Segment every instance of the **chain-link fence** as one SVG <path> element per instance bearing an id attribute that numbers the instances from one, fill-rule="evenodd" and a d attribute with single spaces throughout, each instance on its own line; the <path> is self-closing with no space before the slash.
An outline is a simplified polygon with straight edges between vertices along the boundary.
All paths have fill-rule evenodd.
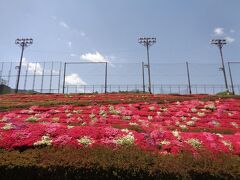
<path id="1" fill-rule="evenodd" d="M 148 66 L 146 64 L 138 63 L 106 63 L 96 63 L 76 62 L 72 64 L 69 62 L 29 62 L 23 61 L 20 78 L 19 90 L 40 93 L 93 93 L 116 92 L 148 92 L 149 88 Z M 159 93 L 166 94 L 170 93 L 185 94 L 189 94 L 190 92 L 198 94 L 215 94 L 221 92 L 226 91 L 223 74 L 219 64 L 188 63 L 189 71 L 189 77 L 186 63 L 151 63 L 151 89 L 153 93 Z M 0 78 L 1 82 L 14 89 L 16 85 L 18 66 L 19 63 L 13 62 L 0 62 Z M 226 63 L 227 80 L 229 89 L 232 93 L 233 89 L 236 94 L 240 94 L 239 86 L 240 84 L 240 63 L 234 62 Z"/>

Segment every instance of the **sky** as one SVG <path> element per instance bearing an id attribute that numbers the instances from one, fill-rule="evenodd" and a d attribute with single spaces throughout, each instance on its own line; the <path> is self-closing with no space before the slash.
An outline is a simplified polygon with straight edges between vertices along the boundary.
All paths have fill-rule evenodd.
<path id="1" fill-rule="evenodd" d="M 194 84 L 208 83 L 224 84 L 222 72 L 219 72 L 220 62 L 219 50 L 208 42 L 212 39 L 226 39 L 228 43 L 223 50 L 225 61 L 240 61 L 240 25 L 239 21 L 240 15 L 240 0 L 234 0 L 150 0 L 36 0 L 0 0 L 0 20 L 1 24 L 0 33 L 1 40 L 0 47 L 0 61 L 19 61 L 21 50 L 15 43 L 15 39 L 28 37 L 33 38 L 33 44 L 25 49 L 24 56 L 25 63 L 49 61 L 76 62 L 109 62 L 109 84 L 141 84 L 141 61 L 146 62 L 146 48 L 137 42 L 139 37 L 154 37 L 158 40 L 150 49 L 151 70 L 153 84 L 167 84 L 186 83 L 185 61 L 189 62 Z M 68 66 L 67 77 L 67 83 L 72 84 L 104 84 L 104 66 L 97 65 Z M 240 64 L 236 64 L 233 68 L 234 81 L 240 84 L 238 71 Z M 41 71 L 44 64 L 40 63 L 36 65 L 37 71 Z M 33 71 L 33 63 L 30 67 L 29 72 Z M 58 71 L 56 66 L 53 71 Z M 4 69 L 8 69 L 6 64 Z"/>

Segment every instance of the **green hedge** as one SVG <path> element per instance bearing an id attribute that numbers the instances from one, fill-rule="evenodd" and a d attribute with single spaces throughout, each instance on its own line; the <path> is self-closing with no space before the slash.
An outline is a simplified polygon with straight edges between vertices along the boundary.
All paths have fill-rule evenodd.
<path id="1" fill-rule="evenodd" d="M 16 180 L 25 180 L 29 179 L 33 180 L 44 179 L 52 179 L 56 180 L 61 179 L 240 179 L 240 157 L 236 155 L 231 155 L 221 154 L 215 155 L 204 153 L 195 157 L 189 153 L 183 153 L 176 156 L 172 155 L 162 155 L 160 156 L 149 151 L 144 151 L 136 147 L 129 147 L 112 150 L 112 149 L 104 147 L 98 147 L 81 149 L 69 148 L 64 148 L 44 147 L 40 149 L 29 149 L 22 151 L 10 151 L 0 150 L 0 179 L 5 180 L 11 179 Z"/>

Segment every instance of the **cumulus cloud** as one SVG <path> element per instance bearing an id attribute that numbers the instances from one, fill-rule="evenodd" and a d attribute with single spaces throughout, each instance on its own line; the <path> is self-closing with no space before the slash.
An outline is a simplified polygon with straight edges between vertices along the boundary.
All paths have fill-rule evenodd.
<path id="1" fill-rule="evenodd" d="M 33 63 L 29 62 L 28 64 L 28 62 L 25 57 L 24 59 L 23 57 L 22 64 L 23 66 L 27 67 L 29 72 L 34 73 L 36 73 L 36 75 L 42 75 L 43 68 L 42 67 L 40 63 Z"/>
<path id="2" fill-rule="evenodd" d="M 51 16 L 51 19 L 55 21 L 57 20 L 57 17 L 55 16 Z"/>
<path id="3" fill-rule="evenodd" d="M 87 36 L 86 35 L 86 33 L 84 32 L 80 32 L 80 35 L 83 37 Z"/>
<path id="4" fill-rule="evenodd" d="M 68 42 L 67 43 L 68 47 L 71 48 L 72 46 L 72 42 L 70 41 Z"/>
<path id="5" fill-rule="evenodd" d="M 71 74 L 65 77 L 66 84 L 67 83 L 71 85 L 86 85 L 87 83 L 80 78 L 78 74 L 74 73 Z"/>
<path id="6" fill-rule="evenodd" d="M 60 21 L 62 22 L 58 22 L 60 23 L 58 24 L 66 29 L 70 29 L 69 25 L 65 22 L 64 21 Z"/>
<path id="7" fill-rule="evenodd" d="M 214 29 L 214 35 L 219 36 L 225 35 L 224 34 L 224 28 L 218 27 Z"/>
<path id="8" fill-rule="evenodd" d="M 94 53 L 87 53 L 83 55 L 81 55 L 80 59 L 92 62 L 110 62 L 105 58 L 107 57 L 105 57 L 97 51 Z"/>
<path id="9" fill-rule="evenodd" d="M 75 57 L 78 56 L 74 53 L 71 53 L 70 56 L 71 57 Z"/>
<path id="10" fill-rule="evenodd" d="M 229 43 L 233 43 L 235 40 L 235 39 L 229 36 L 225 37 L 226 41 Z"/>

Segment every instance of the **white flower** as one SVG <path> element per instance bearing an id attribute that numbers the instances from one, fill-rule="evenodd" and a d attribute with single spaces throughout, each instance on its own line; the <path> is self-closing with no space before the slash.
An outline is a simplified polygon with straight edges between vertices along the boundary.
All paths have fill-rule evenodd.
<path id="1" fill-rule="evenodd" d="M 194 121 L 196 121 L 200 118 L 195 117 L 190 118 Z"/>
<path id="2" fill-rule="evenodd" d="M 132 126 L 138 126 L 138 124 L 136 123 L 131 123 L 130 121 L 129 125 Z"/>
<path id="3" fill-rule="evenodd" d="M 187 118 L 184 116 L 181 117 L 182 121 L 186 121 Z"/>
<path id="4" fill-rule="evenodd" d="M 46 145 L 49 146 L 52 144 L 52 141 L 48 135 L 43 135 L 45 136 L 42 136 L 41 140 L 34 143 L 33 145 L 36 146 Z"/>
<path id="5" fill-rule="evenodd" d="M 153 117 L 149 115 L 148 118 L 149 122 L 150 121 L 154 118 Z"/>
<path id="6" fill-rule="evenodd" d="M 161 141 L 159 144 L 160 146 L 165 145 L 169 145 L 171 143 L 169 141 L 165 140 Z"/>
<path id="7" fill-rule="evenodd" d="M 199 112 L 196 114 L 200 117 L 204 117 L 205 115 L 205 113 L 203 112 Z"/>
<path id="8" fill-rule="evenodd" d="M 197 113 L 197 109 L 195 108 L 191 108 L 191 112 L 195 113 L 196 111 Z"/>
<path id="9" fill-rule="evenodd" d="M 13 127 L 12 123 L 7 123 L 1 128 L 4 130 L 8 130 L 13 128 Z"/>
<path id="10" fill-rule="evenodd" d="M 122 119 L 125 120 L 131 120 L 131 116 L 122 116 Z"/>
<path id="11" fill-rule="evenodd" d="M 187 128 L 187 126 L 185 125 L 179 125 L 179 126 L 182 130 L 186 130 Z"/>
<path id="12" fill-rule="evenodd" d="M 175 130 L 176 131 L 172 131 L 173 137 L 174 135 L 177 139 L 181 139 L 181 137 L 179 133 L 179 131 Z"/>
<path id="13" fill-rule="evenodd" d="M 151 111 L 154 111 L 156 109 L 154 108 L 156 107 L 153 106 L 149 107 L 150 112 Z"/>
<path id="14" fill-rule="evenodd" d="M 231 142 L 226 140 L 227 141 L 223 140 L 222 143 L 229 148 L 230 151 L 233 151 L 233 147 Z"/>
<path id="15" fill-rule="evenodd" d="M 195 124 L 195 122 L 193 121 L 188 121 L 186 124 L 189 126 L 194 126 Z"/>
<path id="16" fill-rule="evenodd" d="M 115 140 L 115 143 L 119 145 L 130 145 L 134 144 L 135 139 L 133 134 L 129 134 L 131 133 L 128 134 L 125 136 L 119 138 Z"/>
<path id="17" fill-rule="evenodd" d="M 84 146 L 85 147 L 86 147 L 94 143 L 94 142 L 91 138 L 87 136 L 84 136 L 82 137 L 78 139 L 77 138 L 78 143 Z"/>
<path id="18" fill-rule="evenodd" d="M 31 122 L 35 122 L 39 120 L 40 118 L 33 116 L 32 116 L 28 118 L 24 121 Z"/>
<path id="19" fill-rule="evenodd" d="M 215 110 L 216 108 L 214 104 L 207 104 L 209 105 L 205 105 L 204 108 L 207 109 L 211 110 Z"/>
<path id="20" fill-rule="evenodd" d="M 239 128 L 238 124 L 235 122 L 231 122 L 231 125 L 235 127 L 235 128 Z"/>
<path id="21" fill-rule="evenodd" d="M 202 145 L 202 142 L 199 140 L 194 138 L 192 138 L 190 139 L 186 140 L 188 141 L 184 141 L 191 145 L 196 149 L 200 149 Z"/>
<path id="22" fill-rule="evenodd" d="M 219 125 L 220 127 L 220 123 L 218 121 L 212 120 L 211 122 L 213 125 L 218 127 Z"/>

